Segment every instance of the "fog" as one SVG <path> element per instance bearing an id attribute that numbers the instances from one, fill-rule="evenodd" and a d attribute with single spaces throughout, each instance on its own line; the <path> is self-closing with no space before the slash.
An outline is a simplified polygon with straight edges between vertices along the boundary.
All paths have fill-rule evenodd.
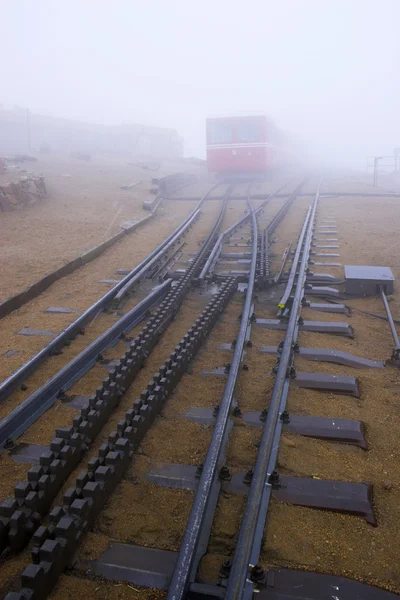
<path id="1" fill-rule="evenodd" d="M 399 0 L 227 0 L 193 2 L 186 0 L 151 0 L 147 2 L 132 0 L 72 0 L 51 2 L 47 0 L 3 0 L 0 27 L 2 55 L 0 66 L 0 103 L 6 106 L 19 105 L 36 113 L 106 124 L 129 122 L 176 128 L 185 140 L 185 155 L 205 156 L 205 118 L 210 116 L 252 112 L 267 113 L 279 127 L 302 142 L 309 157 L 334 165 L 365 166 L 367 154 L 392 154 L 394 146 L 400 146 L 400 43 L 398 33 L 400 18 Z"/>

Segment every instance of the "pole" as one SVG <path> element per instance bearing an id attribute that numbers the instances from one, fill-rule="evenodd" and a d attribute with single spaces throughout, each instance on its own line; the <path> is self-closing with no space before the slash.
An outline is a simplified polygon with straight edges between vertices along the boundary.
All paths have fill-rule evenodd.
<path id="1" fill-rule="evenodd" d="M 381 156 L 372 157 L 374 158 L 374 167 L 373 182 L 373 186 L 375 186 L 375 188 L 378 184 L 378 166 L 379 168 L 378 161 L 380 160 L 384 157 Z"/>
<path id="2" fill-rule="evenodd" d="M 30 118 L 29 109 L 27 109 L 27 127 L 28 145 L 28 151 L 30 154 L 31 150 L 31 141 L 30 122 Z"/>
<path id="3" fill-rule="evenodd" d="M 377 169 L 378 161 L 376 157 L 374 157 L 374 164 L 373 181 L 373 186 L 376 187 L 377 185 Z"/>

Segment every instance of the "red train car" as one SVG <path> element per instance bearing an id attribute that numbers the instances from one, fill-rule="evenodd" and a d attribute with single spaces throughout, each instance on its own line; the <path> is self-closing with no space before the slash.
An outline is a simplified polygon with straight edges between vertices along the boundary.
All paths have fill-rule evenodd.
<path id="1" fill-rule="evenodd" d="M 206 123 L 207 157 L 208 171 L 225 176 L 245 176 L 264 175 L 268 172 L 283 166 L 285 162 L 285 154 L 283 136 L 265 115 L 252 116 L 229 117 L 219 118 L 209 118 Z"/>

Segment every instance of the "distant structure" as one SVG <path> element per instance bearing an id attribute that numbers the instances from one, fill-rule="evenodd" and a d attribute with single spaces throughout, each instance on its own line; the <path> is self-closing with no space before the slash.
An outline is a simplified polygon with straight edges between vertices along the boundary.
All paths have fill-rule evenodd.
<path id="1" fill-rule="evenodd" d="M 11 110 L 0 109 L 0 153 L 11 153 L 28 152 L 42 149 L 43 152 L 60 151 L 68 153 L 83 152 L 90 154 L 97 154 L 145 158 L 177 158 L 183 156 L 183 140 L 179 136 L 176 130 L 137 124 L 123 124 L 116 126 L 99 125 L 33 114 L 24 109 L 17 107 Z"/>

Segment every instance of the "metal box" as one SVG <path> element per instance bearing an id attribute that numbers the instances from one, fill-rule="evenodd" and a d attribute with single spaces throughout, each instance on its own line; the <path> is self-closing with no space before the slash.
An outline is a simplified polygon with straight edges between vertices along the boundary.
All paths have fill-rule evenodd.
<path id="1" fill-rule="evenodd" d="M 345 265 L 346 293 L 350 295 L 358 295 L 371 296 L 379 293 L 379 286 L 383 285 L 386 294 L 392 294 L 394 289 L 394 277 L 390 268 L 382 266 L 363 266 Z"/>

